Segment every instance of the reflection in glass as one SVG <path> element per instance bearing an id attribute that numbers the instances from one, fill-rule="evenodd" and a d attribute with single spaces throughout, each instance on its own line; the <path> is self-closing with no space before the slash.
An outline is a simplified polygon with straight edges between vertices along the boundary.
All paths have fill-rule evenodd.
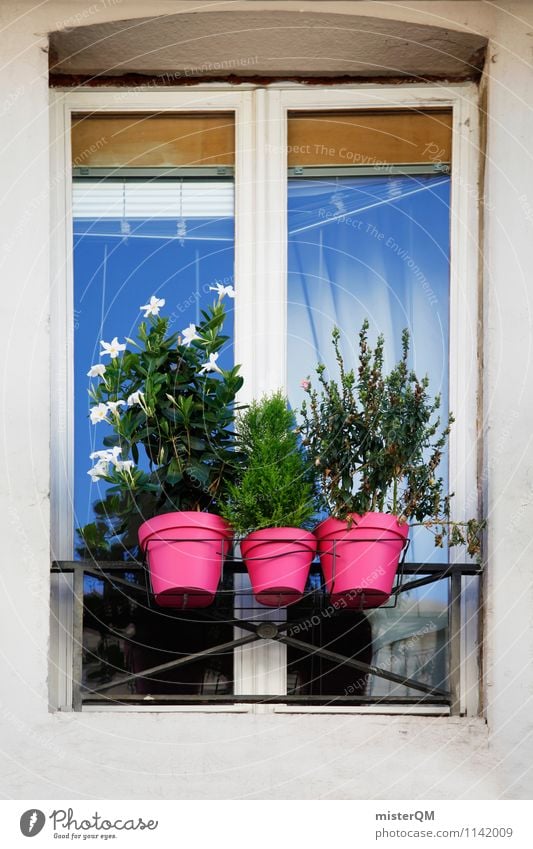
<path id="1" fill-rule="evenodd" d="M 233 637 L 233 626 L 227 622 L 232 618 L 232 596 L 219 594 L 217 605 L 217 616 L 223 621 L 214 621 L 198 612 L 184 612 L 158 609 L 151 606 L 144 591 L 136 592 L 111 586 L 110 582 L 86 577 L 84 584 L 83 683 L 89 696 L 92 688 L 118 680 L 124 675 L 135 673 L 179 659 L 231 641 Z M 162 670 L 149 676 L 142 676 L 124 684 L 118 684 L 103 693 L 113 699 L 125 695 L 225 695 L 233 693 L 233 653 L 230 649 L 185 664 L 175 669 Z M 144 588 L 142 573 L 114 572 L 113 574 Z"/>
<path id="2" fill-rule="evenodd" d="M 412 366 L 419 375 L 429 374 L 431 391 L 441 394 L 444 418 L 448 409 L 449 302 L 449 253 L 450 179 L 447 175 L 421 176 L 321 177 L 289 180 L 288 202 L 288 388 L 292 406 L 298 409 L 304 396 L 300 381 L 312 374 L 313 364 L 320 361 L 326 364 L 326 374 L 336 372 L 330 336 L 334 325 L 339 326 L 344 360 L 356 366 L 358 333 L 364 318 L 369 318 L 373 342 L 379 332 L 386 336 L 385 367 L 390 368 L 401 356 L 401 329 L 410 329 Z M 359 614 L 356 623 L 346 613 L 316 627 L 310 641 L 320 645 L 343 646 L 344 654 L 445 690 L 447 686 L 448 581 L 442 581 L 400 595 L 396 608 L 384 608 Z M 358 674 L 348 668 L 326 675 L 336 695 L 416 696 L 417 692 L 373 676 L 358 682 L 358 692 L 348 691 L 349 679 L 358 680 Z M 410 562 L 446 562 L 446 551 L 434 548 L 433 536 L 424 529 L 411 529 Z M 289 670 L 297 668 L 297 658 L 293 651 L 289 658 Z M 447 479 L 445 463 L 440 473 Z"/>
<path id="3" fill-rule="evenodd" d="M 101 445 L 107 424 L 92 425 L 89 420 L 90 401 L 88 391 L 91 381 L 87 374 L 90 366 L 100 361 L 100 341 L 134 336 L 142 315 L 139 309 L 153 295 L 166 300 L 162 315 L 169 316 L 172 333 L 199 321 L 202 309 L 216 297 L 209 288 L 217 283 L 233 286 L 234 241 L 233 185 L 230 181 L 186 181 L 140 182 L 75 182 L 73 201 L 74 229 L 74 289 L 75 473 L 74 496 L 76 528 L 93 520 L 92 502 L 104 495 L 106 483 L 91 483 L 86 471 L 90 468 L 89 454 Z M 233 302 L 227 301 L 228 316 L 225 329 L 230 340 L 219 356 L 222 368 L 233 366 Z"/>

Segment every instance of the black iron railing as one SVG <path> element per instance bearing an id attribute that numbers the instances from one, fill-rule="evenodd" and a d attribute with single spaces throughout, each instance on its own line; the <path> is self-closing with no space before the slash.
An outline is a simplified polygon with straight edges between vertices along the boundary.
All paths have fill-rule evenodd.
<path id="1" fill-rule="evenodd" d="M 328 618 L 345 612 L 329 603 L 318 563 L 314 563 L 311 572 L 316 588 L 305 595 L 306 615 L 294 621 L 266 621 L 251 610 L 249 615 L 242 618 L 229 616 L 215 603 L 212 607 L 195 609 L 188 612 L 196 621 L 232 625 L 247 634 L 187 655 L 178 654 L 167 662 L 125 674 L 93 687 L 83 683 L 84 578 L 88 576 L 98 579 L 128 597 L 154 608 L 148 572 L 142 561 L 53 561 L 51 573 L 69 573 L 73 575 L 72 660 L 72 709 L 79 712 L 85 704 L 242 704 L 247 703 L 321 705 L 429 705 L 447 707 L 453 715 L 460 713 L 461 613 L 461 577 L 481 574 L 481 568 L 473 563 L 449 564 L 403 563 L 400 579 L 391 596 L 393 602 L 403 593 L 444 580 L 450 580 L 448 653 L 449 661 L 448 688 L 444 690 L 328 649 L 297 638 L 302 623 L 309 619 L 310 611 L 318 613 L 328 608 Z M 139 693 L 111 694 L 107 691 L 178 668 L 261 640 L 273 640 L 299 651 L 354 670 L 367 676 L 374 676 L 411 689 L 416 695 L 406 697 L 390 696 L 281 694 L 277 695 L 235 695 L 228 693 L 145 694 Z M 246 572 L 242 559 L 231 557 L 224 562 L 225 576 Z M 232 589 L 226 580 L 221 583 L 216 597 L 221 600 L 251 592 Z M 120 573 L 130 573 L 136 580 L 126 580 Z M 165 617 L 173 612 L 164 607 Z M 129 636 L 123 633 L 122 637 L 126 642 Z"/>

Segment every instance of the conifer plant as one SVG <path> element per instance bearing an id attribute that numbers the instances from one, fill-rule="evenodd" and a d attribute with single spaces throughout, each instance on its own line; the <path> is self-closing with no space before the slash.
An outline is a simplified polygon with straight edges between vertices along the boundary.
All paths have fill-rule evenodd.
<path id="1" fill-rule="evenodd" d="M 243 464 L 236 480 L 228 485 L 226 498 L 221 507 L 221 514 L 237 533 L 246 536 L 241 543 L 241 550 L 247 566 L 256 598 L 265 605 L 274 606 L 290 604 L 302 597 L 317 541 L 309 530 L 315 510 L 315 491 L 314 474 L 309 458 L 296 430 L 294 414 L 289 410 L 286 399 L 280 391 L 253 403 L 238 417 L 237 426 L 240 453 L 243 458 Z"/>
<path id="2" fill-rule="evenodd" d="M 280 391 L 252 403 L 237 419 L 238 444 L 241 455 L 244 459 L 240 472 L 235 481 L 228 484 L 226 498 L 221 507 L 221 514 L 238 534 L 244 535 L 253 531 L 274 527 L 310 527 L 315 510 L 314 479 L 313 469 L 297 432 L 294 414 L 289 410 L 286 399 Z"/>

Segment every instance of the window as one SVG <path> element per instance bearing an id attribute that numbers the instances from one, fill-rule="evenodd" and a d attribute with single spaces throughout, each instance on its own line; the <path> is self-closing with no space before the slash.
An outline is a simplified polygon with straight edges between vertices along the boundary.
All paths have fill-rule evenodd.
<path id="1" fill-rule="evenodd" d="M 94 497 L 86 471 L 94 431 L 88 426 L 87 371 L 106 335 L 129 336 L 139 320 L 138 308 L 152 293 L 165 298 L 179 329 L 195 319 L 211 284 L 235 280 L 234 346 L 223 355 L 242 364 L 244 400 L 283 386 L 295 406 L 299 401 L 299 383 L 319 356 L 325 358 L 332 324 L 340 326 L 347 354 L 365 314 L 392 340 L 405 325 L 411 329 L 416 368 L 429 371 L 457 420 L 448 469 L 458 515 L 475 512 L 476 252 L 475 169 L 475 93 L 467 86 L 457 89 L 305 89 L 293 87 L 238 91 L 59 94 L 55 112 L 57 174 L 72 170 L 56 196 L 58 233 L 72 220 L 72 252 L 59 237 L 55 242 L 57 375 L 55 445 L 55 560 L 72 561 L 75 549 L 74 527 L 90 519 Z M 309 599 L 285 610 L 267 610 L 253 601 L 244 573 L 227 568 L 217 616 L 198 618 L 151 609 L 134 570 L 116 568 L 113 583 L 85 577 L 84 685 L 141 701 L 148 695 L 180 702 L 202 697 L 237 703 L 262 695 L 284 704 L 308 702 L 313 706 L 366 704 L 389 698 L 403 704 L 420 703 L 420 694 L 398 682 L 407 677 L 429 688 L 462 690 L 455 710 L 477 711 L 476 577 L 458 577 L 463 591 L 450 623 L 451 600 L 458 601 L 457 578 L 410 590 L 394 608 L 324 617 L 300 636 L 302 641 L 331 655 L 265 638 L 250 640 L 250 621 L 286 631 L 317 615 Z M 209 658 L 119 684 L 122 675 L 166 664 L 170 657 L 202 652 Z M 412 545 L 411 560 L 436 567 L 440 558 L 421 533 Z M 380 666 L 389 678 L 357 673 L 357 664 Z M 68 592 L 57 591 L 58 616 L 68 617 Z M 461 664 L 457 664 L 457 615 L 463 618 Z M 445 700 L 436 698 L 425 709 L 446 710 Z M 68 669 L 59 702 L 68 701 Z M 456 661 L 451 665 L 448 647 L 454 639 Z"/>
<path id="2" fill-rule="evenodd" d="M 100 446 L 107 425 L 94 429 L 88 417 L 90 409 L 88 365 L 99 361 L 101 340 L 134 336 L 143 314 L 138 308 L 153 294 L 166 301 L 165 308 L 174 332 L 200 320 L 201 312 L 212 299 L 211 287 L 234 282 L 234 128 L 232 115 L 165 116 L 136 114 L 128 116 L 75 116 L 72 126 L 72 153 L 74 165 L 72 195 L 74 305 L 74 454 L 74 519 L 76 528 L 94 520 L 93 504 L 106 487 L 91 482 L 86 473 L 89 454 Z M 225 328 L 230 341 L 221 354 L 220 363 L 223 368 L 233 367 L 233 312 L 229 313 Z"/>

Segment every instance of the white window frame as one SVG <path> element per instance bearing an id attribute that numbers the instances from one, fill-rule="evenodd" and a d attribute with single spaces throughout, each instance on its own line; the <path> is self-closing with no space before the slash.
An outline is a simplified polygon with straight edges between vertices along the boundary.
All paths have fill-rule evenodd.
<path id="1" fill-rule="evenodd" d="M 72 498 L 73 486 L 73 317 L 71 117 L 76 112 L 234 111 L 236 124 L 235 239 L 235 358 L 245 379 L 242 401 L 287 385 L 287 113 L 303 111 L 442 107 L 453 109 L 453 144 L 452 153 L 449 398 L 456 420 L 449 442 L 449 470 L 455 493 L 453 509 L 456 519 L 477 513 L 477 416 L 478 368 L 478 175 L 479 171 L 478 88 L 472 83 L 453 86 L 408 85 L 400 86 L 345 85 L 341 87 L 309 87 L 293 84 L 277 84 L 268 87 L 209 85 L 186 89 L 51 91 L 52 244 L 51 248 L 52 398 L 51 490 L 52 559 L 71 560 L 74 542 Z M 286 651 L 283 644 L 260 641 L 236 652 L 236 680 L 247 681 L 244 690 L 263 694 L 284 692 Z M 477 714 L 479 705 L 479 667 L 477 645 L 477 614 L 472 592 L 464 592 L 462 618 L 461 712 Z M 69 704 L 69 646 L 63 621 L 68 621 L 69 604 L 63 576 L 54 576 L 51 648 L 58 649 L 54 663 L 52 706 Z M 249 710 L 288 712 L 292 708 L 260 705 Z M 343 708 L 343 712 L 373 712 L 371 708 Z M 474 579 L 463 579 L 464 589 Z M 317 706 L 312 712 L 328 710 Z M 432 712 L 421 706 L 420 713 Z"/>

